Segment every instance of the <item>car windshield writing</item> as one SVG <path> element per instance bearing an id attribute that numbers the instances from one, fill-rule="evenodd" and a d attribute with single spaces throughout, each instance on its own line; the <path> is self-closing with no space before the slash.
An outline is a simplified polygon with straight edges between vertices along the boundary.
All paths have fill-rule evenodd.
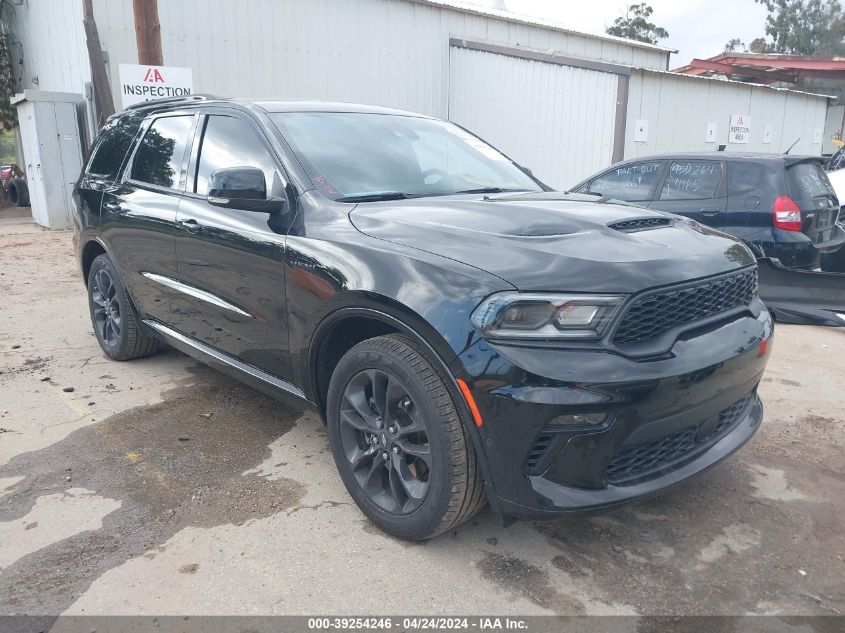
<path id="1" fill-rule="evenodd" d="M 814 162 L 804 162 L 789 167 L 787 171 L 790 188 L 793 197 L 801 199 L 809 199 L 818 197 L 831 196 L 836 195 L 826 176 L 819 163 Z"/>
<path id="2" fill-rule="evenodd" d="M 664 200 L 705 199 L 714 198 L 721 180 L 721 165 L 715 162 L 681 161 L 672 162 L 660 199 Z"/>
<path id="3" fill-rule="evenodd" d="M 456 126 L 442 121 L 417 117 L 363 113 L 299 112 L 272 114 L 272 118 L 306 170 L 314 185 L 321 193 L 336 200 L 364 197 L 370 199 L 446 195 L 476 190 L 507 191 L 541 191 L 541 187 L 509 159 L 487 144 Z"/>
<path id="4" fill-rule="evenodd" d="M 590 192 L 625 201 L 639 201 L 646 200 L 659 176 L 660 162 L 649 162 L 617 167 L 595 179 L 591 184 L 589 190 Z"/>

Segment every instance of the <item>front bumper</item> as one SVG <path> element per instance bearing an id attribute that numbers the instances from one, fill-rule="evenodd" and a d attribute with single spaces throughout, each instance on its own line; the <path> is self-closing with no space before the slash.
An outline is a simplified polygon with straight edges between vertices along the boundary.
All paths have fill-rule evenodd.
<path id="1" fill-rule="evenodd" d="M 577 511 L 595 510 L 654 495 L 712 467 L 747 442 L 759 426 L 763 409 L 756 392 L 771 346 L 772 320 L 764 309 L 755 317 L 750 314 L 677 340 L 669 353 L 659 359 L 637 360 L 612 353 L 494 345 L 481 340 L 459 357 L 456 374 L 470 384 L 484 424 L 478 429 L 491 505 L 502 514 L 526 518 L 548 518 Z M 561 416 L 581 413 L 608 413 L 608 419 L 600 425 L 575 427 L 557 424 Z"/>

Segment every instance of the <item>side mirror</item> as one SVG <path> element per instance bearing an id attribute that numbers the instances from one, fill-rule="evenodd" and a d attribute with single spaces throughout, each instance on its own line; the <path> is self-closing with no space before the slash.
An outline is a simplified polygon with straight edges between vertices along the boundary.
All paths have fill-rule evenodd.
<path id="1" fill-rule="evenodd" d="M 285 202 L 284 198 L 278 197 L 272 197 L 268 199 L 264 172 L 258 168 L 248 167 L 234 167 L 222 169 L 212 172 L 209 179 L 208 200 L 209 204 L 225 208 L 272 213 L 280 211 L 284 208 Z"/>

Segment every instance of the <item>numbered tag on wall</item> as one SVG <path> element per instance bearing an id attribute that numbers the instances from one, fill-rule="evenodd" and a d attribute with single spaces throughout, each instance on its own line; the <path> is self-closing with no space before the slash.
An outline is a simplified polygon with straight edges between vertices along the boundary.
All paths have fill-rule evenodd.
<path id="1" fill-rule="evenodd" d="M 646 143 L 648 140 L 648 131 L 649 121 L 645 119 L 638 119 L 636 122 L 634 140 L 636 142 Z"/>
<path id="2" fill-rule="evenodd" d="M 813 144 L 819 144 L 822 142 L 823 132 L 822 128 L 816 128 L 814 129 L 813 140 Z"/>
<path id="3" fill-rule="evenodd" d="M 705 143 L 716 143 L 717 131 L 717 123 L 713 122 L 708 122 L 706 129 Z"/>
<path id="4" fill-rule="evenodd" d="M 771 144 L 772 142 L 773 131 L 772 126 L 768 125 L 764 127 L 762 143 L 766 144 Z"/>

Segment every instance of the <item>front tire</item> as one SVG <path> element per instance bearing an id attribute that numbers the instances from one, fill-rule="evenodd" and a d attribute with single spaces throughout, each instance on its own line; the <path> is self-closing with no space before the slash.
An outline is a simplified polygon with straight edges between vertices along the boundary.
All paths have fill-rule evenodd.
<path id="1" fill-rule="evenodd" d="M 457 526 L 472 517 L 484 505 L 483 480 L 473 445 L 443 376 L 436 368 L 429 351 L 407 337 L 390 334 L 358 343 L 341 358 L 331 378 L 327 400 L 328 435 L 338 470 L 350 494 L 364 513 L 383 530 L 398 537 L 411 540 L 427 539 Z"/>
<path id="2" fill-rule="evenodd" d="M 121 361 L 134 359 L 150 355 L 158 349 L 159 341 L 147 334 L 140 328 L 126 290 L 116 268 L 107 254 L 100 254 L 92 263 L 88 278 L 88 288 L 89 308 L 95 336 L 106 355 L 115 360 Z"/>

